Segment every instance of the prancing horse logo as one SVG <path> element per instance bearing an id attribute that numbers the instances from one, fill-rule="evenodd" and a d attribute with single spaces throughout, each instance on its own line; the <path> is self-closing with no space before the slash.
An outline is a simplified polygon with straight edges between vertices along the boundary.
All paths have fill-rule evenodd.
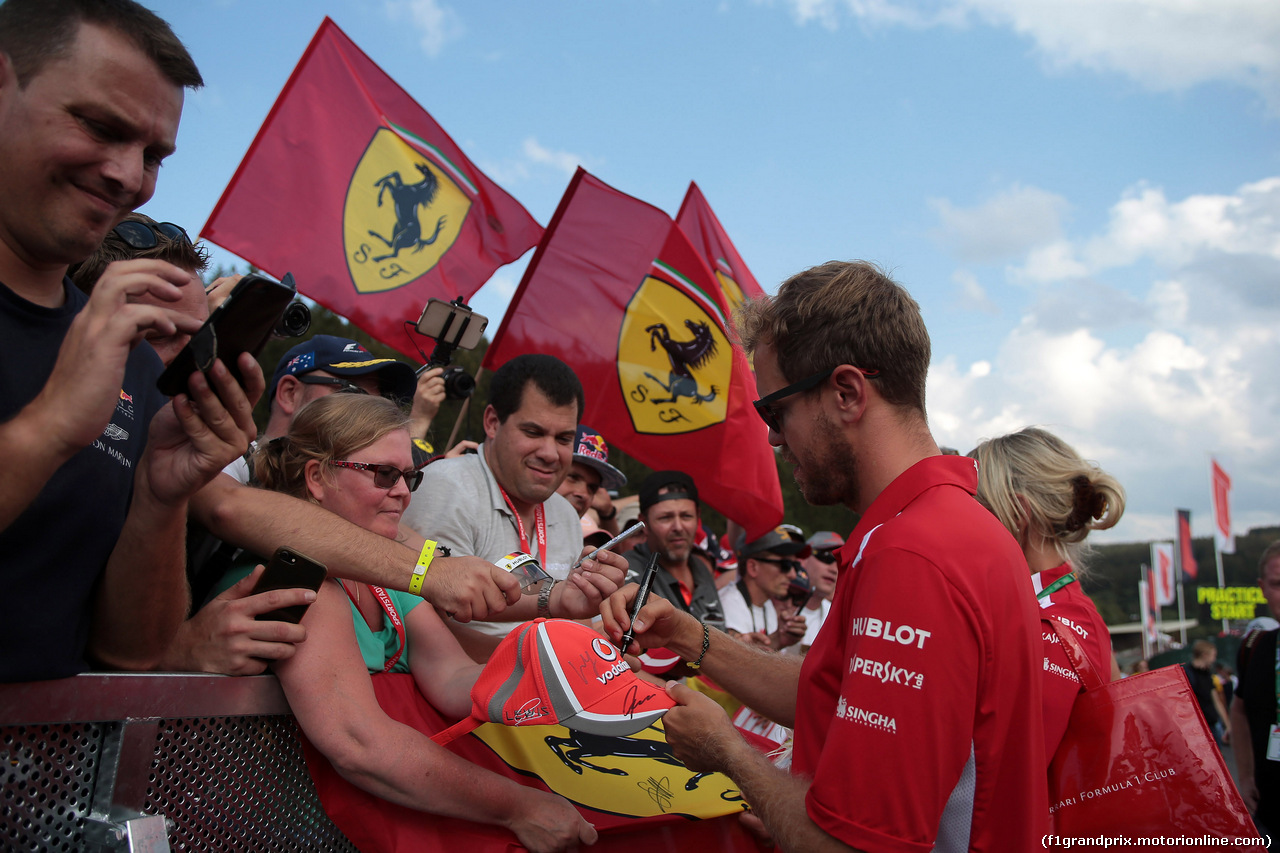
<path id="1" fill-rule="evenodd" d="M 384 237 L 370 228 L 368 234 L 382 241 L 391 251 L 387 254 L 371 258 L 375 263 L 396 257 L 402 249 L 411 248 L 416 253 L 435 242 L 447 220 L 446 214 L 440 216 L 430 237 L 423 239 L 421 224 L 419 220 L 419 208 L 427 209 L 433 203 L 440 184 L 426 164 L 418 163 L 416 167 L 422 175 L 422 180 L 412 184 L 405 184 L 399 172 L 394 172 L 378 179 L 375 183 L 378 188 L 377 205 L 382 206 L 384 193 L 389 191 L 393 201 L 396 220 L 391 238 Z"/>
<path id="2" fill-rule="evenodd" d="M 681 396 L 690 397 L 693 403 L 700 404 L 714 400 L 719 389 L 714 385 L 710 386 L 709 394 L 703 395 L 698 392 L 698 384 L 691 371 L 702 366 L 716 354 L 717 348 L 708 323 L 685 319 L 685 324 L 694 337 L 689 341 L 677 341 L 672 339 L 665 323 L 652 324 L 645 329 L 650 335 L 650 349 L 654 352 L 659 344 L 667 353 L 671 369 L 667 383 L 663 383 L 659 378 L 648 372 L 644 375 L 656 382 L 671 395 L 669 399 L 650 399 L 653 404 L 658 405 L 677 402 Z"/>
<path id="3" fill-rule="evenodd" d="M 373 135 L 350 179 L 343 212 L 344 250 L 352 283 L 360 294 L 380 293 L 406 285 L 433 269 L 458 238 L 469 212 L 471 199 L 447 169 L 393 131 L 381 126 Z"/>

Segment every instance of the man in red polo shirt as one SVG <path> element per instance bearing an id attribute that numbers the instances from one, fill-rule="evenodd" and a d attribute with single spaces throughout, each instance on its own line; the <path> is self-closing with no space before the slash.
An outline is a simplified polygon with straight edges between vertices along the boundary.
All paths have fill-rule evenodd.
<path id="1" fill-rule="evenodd" d="M 928 429 L 923 396 L 931 346 L 917 304 L 903 289 L 871 264 L 831 262 L 798 274 L 783 284 L 776 296 L 751 302 L 738 317 L 740 337 L 755 363 L 760 413 L 808 502 L 820 505 L 843 503 L 861 516 L 840 555 L 841 568 L 831 613 L 804 659 L 753 649 L 652 598 L 637 620 L 637 642 L 671 649 L 758 712 L 796 730 L 789 772 L 777 767 L 738 736 L 717 704 L 679 684 L 667 689 L 680 704 L 664 717 L 668 741 L 691 770 L 721 770 L 733 778 L 763 825 L 786 851 L 1024 851 L 1038 848 L 1049 823 L 1040 699 L 1041 640 L 1034 595 L 1018 543 L 975 501 L 976 471 L 974 460 L 941 454 Z M 615 638 L 626 628 L 633 589 L 624 589 L 605 602 L 604 627 Z"/>

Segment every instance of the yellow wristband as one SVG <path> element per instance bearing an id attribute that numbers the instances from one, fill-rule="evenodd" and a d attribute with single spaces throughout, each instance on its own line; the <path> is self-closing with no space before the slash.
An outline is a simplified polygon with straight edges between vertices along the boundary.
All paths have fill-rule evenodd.
<path id="1" fill-rule="evenodd" d="M 425 541 L 408 587 L 408 592 L 415 595 L 420 595 L 425 576 L 436 554 L 437 542 L 427 539 Z"/>

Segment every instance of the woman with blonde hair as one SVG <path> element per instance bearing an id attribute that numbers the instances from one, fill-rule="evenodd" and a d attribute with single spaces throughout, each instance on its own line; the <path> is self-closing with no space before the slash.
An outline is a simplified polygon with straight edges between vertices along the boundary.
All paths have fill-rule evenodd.
<path id="1" fill-rule="evenodd" d="M 423 695 L 440 711 L 457 720 L 471 711 L 470 691 L 480 671 L 430 605 L 417 596 L 332 577 L 322 585 L 302 621 L 308 635 L 291 657 L 273 664 L 291 708 L 308 740 L 353 784 L 386 800 L 425 812 L 508 827 L 523 846 L 536 852 L 569 849 L 595 841 L 595 831 L 566 799 L 516 782 L 474 765 L 433 742 L 427 734 L 393 720 L 379 706 L 371 679 L 373 672 L 410 672 Z M 408 418 L 393 402 L 376 396 L 336 393 L 311 402 L 298 413 L 287 435 L 262 444 L 254 459 L 256 480 L 264 487 L 309 500 L 366 529 L 392 538 L 422 474 L 413 467 Z M 246 572 L 229 573 L 224 585 Z"/>
<path id="2" fill-rule="evenodd" d="M 1042 428 L 1031 427 L 997 438 L 984 441 L 967 455 L 978 461 L 978 498 L 1016 538 L 1026 558 L 1043 617 L 1056 620 L 1062 629 L 1075 635 L 1095 669 L 1115 678 L 1119 676 L 1106 626 L 1096 608 L 1077 582 L 1088 556 L 1088 533 L 1113 527 L 1124 513 L 1125 493 L 1118 481 L 1095 464 L 1084 460 L 1071 446 Z M 1047 759 L 1051 759 L 1064 733 L 1079 686 L 1056 633 L 1045 631 L 1044 706 Z"/>

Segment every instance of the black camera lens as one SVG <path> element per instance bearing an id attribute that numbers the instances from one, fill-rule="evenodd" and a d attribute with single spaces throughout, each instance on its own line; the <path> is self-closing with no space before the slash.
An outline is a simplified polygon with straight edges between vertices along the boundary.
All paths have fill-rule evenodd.
<path id="1" fill-rule="evenodd" d="M 306 304 L 298 300 L 293 300 L 285 309 L 273 332 L 276 337 L 282 338 L 303 336 L 309 329 L 311 324 L 311 312 Z"/>
<path id="2" fill-rule="evenodd" d="M 463 400 L 469 398 L 474 392 L 476 385 L 475 379 L 469 375 L 461 365 L 450 365 L 443 370 L 442 375 L 445 385 L 446 398 L 453 400 Z"/>

